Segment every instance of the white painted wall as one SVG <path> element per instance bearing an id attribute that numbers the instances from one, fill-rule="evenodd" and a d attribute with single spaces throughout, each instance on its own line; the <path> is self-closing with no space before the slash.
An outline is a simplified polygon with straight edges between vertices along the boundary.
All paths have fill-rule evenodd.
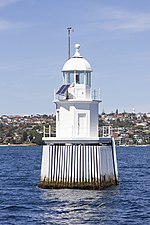
<path id="1" fill-rule="evenodd" d="M 93 137 L 98 137 L 98 114 L 99 114 L 98 110 L 99 106 L 98 108 L 98 104 L 97 102 L 93 102 L 92 104 L 91 102 L 90 109 L 90 136 Z"/>
<path id="2" fill-rule="evenodd" d="M 89 138 L 98 137 L 98 106 L 99 102 L 89 101 L 80 101 L 80 102 L 75 100 L 75 101 L 68 102 L 70 101 L 59 101 L 59 103 L 60 107 L 57 107 L 56 114 L 56 137 L 74 137 L 72 138 L 84 137 Z"/>

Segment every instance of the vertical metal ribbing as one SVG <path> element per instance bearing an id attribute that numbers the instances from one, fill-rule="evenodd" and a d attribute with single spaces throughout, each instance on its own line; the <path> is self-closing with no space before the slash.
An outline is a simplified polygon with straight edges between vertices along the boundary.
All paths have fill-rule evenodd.
<path id="1" fill-rule="evenodd" d="M 78 145 L 77 151 L 78 153 L 78 163 L 77 172 L 78 176 L 77 180 L 78 178 L 77 182 L 80 182 L 80 172 L 81 168 L 80 164 L 81 166 L 80 161 L 80 151 L 81 145 Z"/>
<path id="2" fill-rule="evenodd" d="M 82 145 L 80 145 L 79 159 L 79 180 L 81 183 L 82 179 Z"/>
<path id="3" fill-rule="evenodd" d="M 54 155 L 53 162 L 54 169 L 53 176 L 53 181 L 56 181 L 56 170 L 57 158 L 56 160 L 57 156 L 56 158 L 57 154 L 57 146 L 55 146 L 54 149 L 54 153 L 53 157 Z"/>
<path id="4" fill-rule="evenodd" d="M 76 149 L 76 145 L 74 145 L 74 182 L 76 182 L 77 178 L 77 159 L 76 154 L 77 156 Z"/>
<path id="5" fill-rule="evenodd" d="M 66 184 L 67 180 L 67 146 L 64 146 L 64 181 Z"/>
<path id="6" fill-rule="evenodd" d="M 84 168 L 84 172 L 83 170 L 84 173 L 83 175 L 84 179 L 84 183 L 86 180 L 86 146 L 84 144 L 83 149 L 83 154 Z"/>
<path id="7" fill-rule="evenodd" d="M 96 161 L 97 161 L 96 156 L 96 146 L 93 146 L 94 160 L 94 180 L 97 181 L 97 174 Z"/>
<path id="8" fill-rule="evenodd" d="M 59 159 L 58 170 L 58 181 L 60 182 L 61 181 L 62 167 L 62 147 L 60 144 L 59 148 L 58 161 Z"/>
<path id="9" fill-rule="evenodd" d="M 118 175 L 117 166 L 116 153 L 115 147 L 114 140 L 112 140 L 112 161 L 114 170 L 114 174 L 116 185 L 118 182 Z"/>
<path id="10" fill-rule="evenodd" d="M 56 157 L 56 146 L 54 146 L 53 151 L 53 182 L 55 179 L 55 171 Z"/>
<path id="11" fill-rule="evenodd" d="M 66 182 L 69 182 L 69 146 L 67 146 L 66 151 L 67 155 L 66 160 Z"/>
<path id="12" fill-rule="evenodd" d="M 85 157 L 86 163 L 86 181 L 88 182 L 89 181 L 89 177 L 88 168 L 89 167 L 88 160 L 88 146 L 85 146 L 86 158 Z"/>
<path id="13" fill-rule="evenodd" d="M 67 181 L 70 182 L 70 146 L 67 146 L 68 154 L 68 160 L 67 173 Z"/>
<path id="14" fill-rule="evenodd" d="M 72 181 L 72 154 L 73 146 L 71 146 L 70 149 L 70 172 L 69 179 L 71 183 Z"/>
<path id="15" fill-rule="evenodd" d="M 55 170 L 55 181 L 58 181 L 59 165 L 59 151 L 60 147 L 61 146 L 57 145 L 56 157 Z"/>
<path id="16" fill-rule="evenodd" d="M 99 169 L 100 173 L 99 171 L 100 175 L 100 183 L 101 185 L 101 181 L 102 171 L 102 163 L 101 150 L 101 148 L 103 147 L 99 146 Z"/>
<path id="17" fill-rule="evenodd" d="M 71 178 L 72 178 L 71 181 L 73 184 L 74 180 L 74 173 L 75 169 L 74 171 L 75 167 L 74 169 L 75 162 L 75 158 L 74 155 L 75 157 L 74 150 L 75 146 L 73 144 L 72 146 L 72 150 L 71 148 L 72 152 L 71 163 L 71 175 L 72 173 Z"/>
<path id="18" fill-rule="evenodd" d="M 72 179 L 72 170 L 71 166 L 72 152 L 72 146 L 68 146 L 69 148 L 69 179 L 68 179 L 70 184 L 71 181 Z"/>
<path id="19" fill-rule="evenodd" d="M 104 153 L 105 159 L 105 180 L 107 176 L 106 176 L 108 173 L 107 174 L 108 170 L 107 157 L 107 150 L 106 148 L 104 152 L 105 154 Z"/>
<path id="20" fill-rule="evenodd" d="M 50 173 L 50 181 L 54 180 L 53 179 L 53 175 L 52 173 L 53 171 L 52 172 L 53 164 L 53 150 L 54 146 L 52 144 L 51 149 L 51 160 Z"/>
<path id="21" fill-rule="evenodd" d="M 109 147 L 107 147 L 105 152 L 105 157 L 106 157 L 106 178 L 109 172 L 109 165 L 108 164 L 109 163 L 109 160 L 108 160 L 108 149 Z M 106 179 L 107 179 L 107 178 Z"/>
<path id="22" fill-rule="evenodd" d="M 95 146 L 92 146 L 92 165 L 93 179 L 94 183 L 95 181 L 95 155 L 94 152 L 95 154 L 94 147 Z"/>
<path id="23" fill-rule="evenodd" d="M 100 183 L 100 153 L 99 155 L 100 150 L 100 146 L 97 146 L 97 173 L 98 179 L 98 183 Z"/>
<path id="24" fill-rule="evenodd" d="M 92 181 L 93 176 L 92 169 L 92 146 L 89 146 L 90 152 L 90 165 L 91 179 L 91 183 Z"/>
<path id="25" fill-rule="evenodd" d="M 53 177 L 52 171 L 53 161 L 53 144 L 51 147 L 51 161 L 50 174 L 50 181 L 54 180 L 53 179 L 52 177 Z"/>
<path id="26" fill-rule="evenodd" d="M 77 157 L 76 144 L 74 147 L 74 182 L 77 182 Z"/>
<path id="27" fill-rule="evenodd" d="M 95 146 L 93 146 L 93 160 L 94 174 L 94 183 L 96 180 L 96 165 L 95 160 L 96 162 L 95 153 Z"/>
<path id="28" fill-rule="evenodd" d="M 109 150 L 107 156 L 108 154 L 107 160 L 108 158 L 108 175 L 112 175 L 110 174 L 113 173 L 112 168 L 114 167 L 112 165 L 113 161 L 111 152 L 111 148 L 109 146 Z"/>
<path id="29" fill-rule="evenodd" d="M 58 146 L 55 146 L 54 151 L 55 149 L 54 154 L 54 181 L 56 181 L 57 177 L 57 169 L 58 155 Z"/>
<path id="30" fill-rule="evenodd" d="M 83 150 L 81 150 L 82 162 L 81 160 L 82 164 L 82 170 L 81 171 L 82 175 L 81 180 L 82 178 L 82 182 L 84 182 L 84 162 L 85 164 L 84 159 L 84 147 L 83 144 L 81 149 Z"/>
<path id="31" fill-rule="evenodd" d="M 65 163 L 64 150 L 64 146 L 62 146 L 62 164 L 61 177 L 62 182 L 64 182 L 64 178 L 65 168 Z"/>
<path id="32" fill-rule="evenodd" d="M 78 159 L 78 182 L 81 182 L 81 145 L 79 146 Z"/>
<path id="33" fill-rule="evenodd" d="M 79 145 L 77 145 L 75 146 L 74 155 L 75 153 L 74 158 L 74 162 L 75 160 L 74 167 L 74 182 L 76 183 L 78 180 L 78 151 Z"/>
<path id="34" fill-rule="evenodd" d="M 76 144 L 75 149 L 75 184 L 78 180 L 78 147 Z"/>
<path id="35" fill-rule="evenodd" d="M 49 147 L 49 166 L 48 170 L 49 170 L 48 180 L 51 181 L 52 179 L 52 150 L 53 146 L 51 144 Z"/>
<path id="36" fill-rule="evenodd" d="M 56 162 L 57 162 L 56 165 L 56 181 L 59 181 L 59 174 L 60 160 L 60 145 L 58 145 L 57 148 L 57 155 L 56 159 L 57 157 Z"/>
<path id="37" fill-rule="evenodd" d="M 118 174 L 117 161 L 116 150 L 114 138 L 112 138 L 112 151 L 113 149 L 112 155 L 113 159 L 114 173 L 116 184 L 118 184 Z"/>
<path id="38" fill-rule="evenodd" d="M 56 166 L 56 181 L 58 181 L 59 171 L 59 167 L 60 161 L 59 157 L 60 151 L 60 145 L 57 145 L 57 156 L 56 163 L 57 161 Z"/>
<path id="39" fill-rule="evenodd" d="M 49 181 L 50 177 L 49 179 L 50 175 L 50 146 L 48 146 L 48 183 Z"/>
<path id="40" fill-rule="evenodd" d="M 81 167 L 83 167 L 82 154 L 82 145 L 80 145 L 80 181 L 81 183 L 83 179 L 82 178 L 82 174 L 83 168 Z"/>
<path id="41" fill-rule="evenodd" d="M 82 177 L 83 172 L 82 174 L 83 168 L 83 164 L 82 151 L 82 144 L 80 147 L 80 180 L 82 183 L 83 179 L 83 175 Z"/>
<path id="42" fill-rule="evenodd" d="M 92 181 L 95 181 L 95 176 L 94 163 L 95 163 L 94 160 L 94 148 L 95 147 L 91 146 L 91 163 L 92 171 L 91 169 L 92 173 Z"/>
<path id="43" fill-rule="evenodd" d="M 60 145 L 58 145 L 57 148 L 57 160 L 56 173 L 56 181 L 59 181 L 59 176 L 60 162 Z"/>
<path id="44" fill-rule="evenodd" d="M 78 148 L 76 144 L 74 147 L 74 181 L 76 184 L 77 180 L 77 172 L 78 160 L 77 156 Z"/>
<path id="45" fill-rule="evenodd" d="M 71 166 L 70 164 L 71 168 L 71 172 L 70 181 L 73 182 L 73 146 L 72 144 L 71 151 Z"/>
<path id="46" fill-rule="evenodd" d="M 55 155 L 55 146 L 52 146 L 52 167 L 51 176 L 51 180 L 54 181 L 54 167 L 55 167 L 54 163 L 55 159 L 54 161 Z"/>
<path id="47" fill-rule="evenodd" d="M 81 160 L 82 164 L 82 172 L 81 170 L 82 175 L 81 180 L 82 178 L 82 182 L 84 182 L 84 146 L 82 144 L 81 152 L 82 162 Z"/>
<path id="48" fill-rule="evenodd" d="M 98 146 L 96 146 L 96 168 L 97 180 L 97 184 L 99 182 L 98 169 Z"/>
<path id="49" fill-rule="evenodd" d="M 87 152 L 87 157 L 86 155 L 87 159 L 87 182 L 90 182 L 90 170 L 89 165 L 90 167 L 89 160 L 89 147 L 88 144 L 86 148 Z"/>
<path id="50" fill-rule="evenodd" d="M 88 157 L 89 161 L 88 159 L 89 169 L 89 183 L 91 183 L 92 179 L 92 173 L 91 160 L 91 148 L 92 147 L 88 146 Z"/>
<path id="51" fill-rule="evenodd" d="M 63 151 L 63 146 L 61 146 L 61 164 L 60 177 L 60 181 L 62 182 L 63 181 L 64 171 L 64 164 Z"/>
<path id="52" fill-rule="evenodd" d="M 68 150 L 66 145 L 65 148 L 65 169 L 64 167 L 65 171 L 64 178 L 66 184 L 67 180 L 67 169 L 68 163 L 67 165 L 68 161 L 67 162 L 68 158 L 67 155 L 68 157 Z"/>
<path id="53" fill-rule="evenodd" d="M 67 152 L 67 146 L 64 146 L 64 181 L 66 184 L 67 178 L 67 156 L 68 152 L 67 154 L 68 150 Z"/>
<path id="54" fill-rule="evenodd" d="M 62 181 L 62 169 L 63 165 L 62 154 L 62 147 L 64 146 L 60 146 L 60 162 L 59 175 L 59 182 Z"/>

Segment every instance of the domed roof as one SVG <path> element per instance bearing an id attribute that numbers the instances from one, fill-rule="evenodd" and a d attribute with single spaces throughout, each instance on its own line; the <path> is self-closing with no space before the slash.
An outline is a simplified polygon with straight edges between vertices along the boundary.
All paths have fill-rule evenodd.
<path id="1" fill-rule="evenodd" d="M 92 70 L 91 66 L 90 66 L 89 62 L 82 57 L 79 52 L 80 45 L 79 44 L 75 44 L 76 51 L 73 57 L 66 62 L 63 67 L 62 72 L 73 71 L 87 71 L 91 72 Z"/>

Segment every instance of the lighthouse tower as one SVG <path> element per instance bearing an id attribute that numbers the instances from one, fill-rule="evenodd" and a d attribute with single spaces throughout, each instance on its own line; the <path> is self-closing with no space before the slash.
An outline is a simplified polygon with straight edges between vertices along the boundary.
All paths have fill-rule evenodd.
<path id="1" fill-rule="evenodd" d="M 87 60 L 82 57 L 79 52 L 80 44 L 75 44 L 76 51 L 74 56 L 65 63 L 62 70 L 63 74 L 64 83 L 56 93 L 59 99 L 54 101 L 56 105 L 56 137 L 61 138 L 69 138 L 78 140 L 83 139 L 91 140 L 93 138 L 98 138 L 98 107 L 100 100 L 92 99 L 91 92 L 91 75 L 92 69 L 90 65 Z"/>
<path id="2" fill-rule="evenodd" d="M 44 132 L 43 140 L 47 143 L 43 147 L 42 163 L 41 168 L 41 177 L 39 186 L 43 188 L 73 188 L 94 189 L 98 189 L 118 183 L 118 176 L 115 145 L 114 140 L 111 136 L 110 132 L 105 132 L 108 128 L 101 129 L 103 135 L 99 138 L 99 124 L 98 120 L 100 99 L 96 96 L 96 92 L 92 90 L 91 84 L 92 74 L 92 68 L 88 61 L 81 56 L 79 51 L 80 45 L 76 43 L 75 48 L 75 53 L 64 65 L 62 69 L 63 79 L 63 83 L 55 94 L 54 102 L 56 106 L 56 137 L 51 137 L 51 135 L 46 136 Z"/>

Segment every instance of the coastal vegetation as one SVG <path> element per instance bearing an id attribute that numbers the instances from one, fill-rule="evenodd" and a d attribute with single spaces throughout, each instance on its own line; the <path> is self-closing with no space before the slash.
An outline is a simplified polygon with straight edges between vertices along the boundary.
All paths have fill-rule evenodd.
<path id="1" fill-rule="evenodd" d="M 37 115 L 20 116 L 20 115 L 13 116 L 9 116 L 5 115 L 0 116 L 0 145 L 16 145 L 20 144 L 29 145 L 42 145 L 44 144 L 42 140 L 43 134 L 43 127 L 51 125 L 51 136 L 55 136 L 56 131 L 56 127 L 55 125 L 56 121 L 55 115 L 45 115 L 47 114 L 41 115 L 37 114 Z M 112 131 L 112 135 L 115 139 L 117 145 L 150 145 L 150 113 L 130 113 L 124 112 L 119 114 L 117 109 L 116 112 L 107 114 L 103 112 L 103 113 L 99 115 L 99 126 L 111 126 Z"/>
<path id="2" fill-rule="evenodd" d="M 0 144 L 3 145 L 7 145 L 9 144 L 14 145 L 18 144 L 33 145 L 42 145 L 44 144 L 42 140 L 43 132 L 43 127 L 48 124 L 50 124 L 51 125 L 52 133 L 55 133 L 55 116 L 51 115 L 39 115 L 21 116 L 17 116 L 19 115 L 13 116 L 8 116 L 4 115 L 0 117 Z"/>

